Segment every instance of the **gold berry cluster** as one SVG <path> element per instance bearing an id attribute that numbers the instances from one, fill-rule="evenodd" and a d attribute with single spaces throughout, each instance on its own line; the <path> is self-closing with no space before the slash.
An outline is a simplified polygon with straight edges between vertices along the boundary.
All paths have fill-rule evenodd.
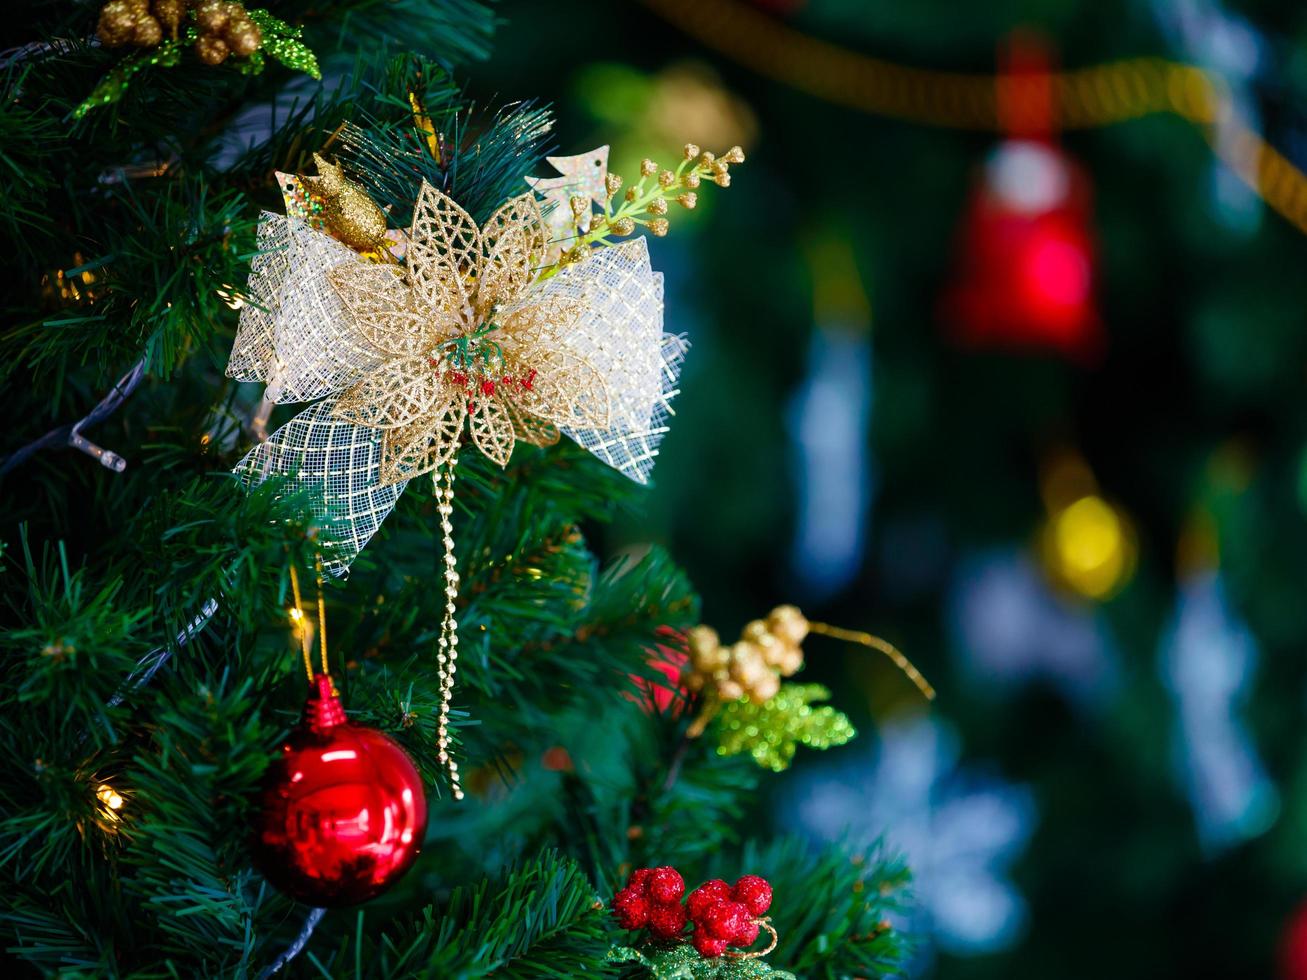
<path id="1" fill-rule="evenodd" d="M 195 26 L 195 50 L 200 60 L 209 65 L 220 65 L 228 56 L 247 57 L 259 49 L 263 40 L 262 31 L 238 0 L 110 0 L 101 8 L 96 35 L 106 47 L 132 46 L 150 48 L 160 45 L 166 37 L 176 42 L 184 20 L 189 19 Z"/>
<path id="2" fill-rule="evenodd" d="M 577 234 L 576 243 L 566 254 L 564 261 L 575 261 L 584 257 L 591 245 L 605 243 L 609 236 L 623 237 L 633 234 L 638 226 L 646 227 L 651 234 L 660 237 L 667 235 L 670 224 L 668 216 L 671 200 L 687 210 L 697 207 L 698 190 L 705 180 L 724 188 L 730 185 L 730 165 L 744 162 L 746 156 L 738 145 L 720 156 L 690 143 L 685 145 L 682 160 L 675 170 L 660 167 L 654 160 L 646 158 L 641 162 L 638 181 L 629 186 L 615 207 L 614 202 L 625 183 L 620 175 L 609 173 L 605 176 L 604 212 L 592 215 L 589 197 L 573 196 L 569 202 Z"/>
<path id="3" fill-rule="evenodd" d="M 744 627 L 739 642 L 723 647 L 715 630 L 705 625 L 696 626 L 687 633 L 690 666 L 682 672 L 681 683 L 689 690 L 720 701 L 736 701 L 745 696 L 755 703 L 763 703 L 777 694 L 782 677 L 790 677 L 803 667 L 804 657 L 801 645 L 809 632 L 809 622 L 795 605 L 782 605 L 772 610 L 766 619 L 753 620 Z"/>

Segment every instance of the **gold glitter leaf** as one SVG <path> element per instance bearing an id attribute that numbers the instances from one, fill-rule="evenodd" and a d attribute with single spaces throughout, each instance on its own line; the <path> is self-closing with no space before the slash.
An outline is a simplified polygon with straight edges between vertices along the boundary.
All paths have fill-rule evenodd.
<path id="1" fill-rule="evenodd" d="M 469 423 L 472 439 L 485 456 L 502 466 L 506 466 L 511 456 L 515 442 L 514 426 L 509 413 L 496 397 L 485 397 L 477 400 L 469 416 Z"/>
<path id="2" fill-rule="evenodd" d="M 495 211 L 481 232 L 485 254 L 481 269 L 477 306 L 478 317 L 488 319 L 494 306 L 511 302 L 519 296 L 534 280 L 538 267 L 543 263 L 546 246 L 545 233 L 533 194 L 527 193 L 507 202 Z"/>
<path id="3" fill-rule="evenodd" d="M 338 400 L 334 413 L 336 417 L 374 428 L 388 429 L 407 426 L 428 415 L 445 393 L 440 374 L 425 356 L 406 356 L 392 359 L 368 374 L 344 393 Z"/>
<path id="4" fill-rule="evenodd" d="M 586 312 L 587 306 L 583 300 L 564 295 L 549 293 L 532 293 L 518 303 L 499 313 L 500 333 L 525 347 L 557 347 Z"/>
<path id="5" fill-rule="evenodd" d="M 523 391 L 517 399 L 525 412 L 541 417 L 563 427 L 597 430 L 609 426 L 610 396 L 607 381 L 590 363 L 578 356 L 561 350 L 536 350 L 529 363 L 538 371 L 531 390 Z"/>
<path id="6" fill-rule="evenodd" d="M 358 333 L 376 348 L 389 355 L 415 355 L 429 353 L 443 337 L 455 332 L 452 325 L 443 330 L 417 307 L 411 290 L 398 270 L 394 266 L 354 261 L 337 266 L 328 273 L 328 279 L 351 315 Z"/>
<path id="7" fill-rule="evenodd" d="M 506 401 L 506 405 L 512 418 L 514 428 L 518 438 L 529 444 L 541 447 L 547 447 L 557 444 L 562 436 L 554 424 L 544 419 L 525 413 L 511 401 Z"/>
<path id="8" fill-rule="evenodd" d="M 406 257 L 409 282 L 419 302 L 448 318 L 460 321 L 465 330 L 476 325 L 468 322 L 474 315 L 477 284 L 476 279 L 480 271 L 482 245 L 480 232 L 470 216 L 454 200 L 424 181 L 416 204 Z"/>
<path id="9" fill-rule="evenodd" d="M 407 427 L 384 431 L 380 477 L 382 484 L 394 483 L 410 479 L 432 471 L 451 459 L 457 450 L 462 432 L 465 411 L 462 392 L 452 388 L 443 392 L 431 414 Z"/>

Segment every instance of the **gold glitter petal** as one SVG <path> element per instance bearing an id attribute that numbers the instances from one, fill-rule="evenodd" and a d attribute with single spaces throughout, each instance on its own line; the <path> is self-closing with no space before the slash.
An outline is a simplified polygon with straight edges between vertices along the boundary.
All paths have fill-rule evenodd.
<path id="1" fill-rule="evenodd" d="M 461 391 L 446 390 L 431 415 L 407 427 L 385 430 L 383 440 L 380 478 L 383 485 L 411 479 L 434 470 L 451 459 L 458 449 L 466 411 Z"/>
<path id="2" fill-rule="evenodd" d="M 528 444 L 543 447 L 553 446 L 560 441 L 561 435 L 557 427 L 547 420 L 527 414 L 511 401 L 504 402 L 510 413 L 517 437 Z"/>
<path id="3" fill-rule="evenodd" d="M 514 426 L 508 411 L 497 397 L 491 396 L 477 399 L 469 415 L 469 425 L 473 441 L 486 457 L 505 467 L 511 457 L 515 442 Z"/>
<path id="4" fill-rule="evenodd" d="M 496 210 L 481 231 L 485 255 L 482 265 L 476 306 L 479 319 L 488 319 L 494 306 L 511 303 L 530 285 L 544 260 L 547 236 L 533 195 L 528 193 L 512 199 Z"/>
<path id="5" fill-rule="evenodd" d="M 604 429 L 610 422 L 610 393 L 606 380 L 589 362 L 578 356 L 563 351 L 538 349 L 530 355 L 523 355 L 524 362 L 530 363 L 537 373 L 531 390 L 521 392 L 517 400 L 524 411 L 553 422 L 559 426 L 578 429 Z"/>
<path id="6" fill-rule="evenodd" d="M 369 427 L 388 429 L 408 426 L 428 416 L 445 394 L 445 387 L 438 372 L 426 357 L 409 356 L 392 359 L 368 374 L 340 396 L 333 413 L 336 417 Z"/>
<path id="7" fill-rule="evenodd" d="M 481 271 L 481 235 L 471 217 L 454 200 L 424 181 L 415 208 L 406 257 L 410 284 L 419 302 L 447 318 L 458 320 L 469 328 L 476 325 L 470 322 L 474 310 L 476 283 Z"/>
<path id="8" fill-rule="evenodd" d="M 555 348 L 584 315 L 588 307 L 583 300 L 563 295 L 534 293 L 499 314 L 500 332 L 521 347 Z"/>
<path id="9" fill-rule="evenodd" d="M 386 355 L 423 355 L 433 349 L 447 331 L 442 332 L 436 322 L 416 307 L 411 291 L 396 268 L 392 266 L 365 262 L 349 262 L 333 268 L 328 274 L 328 279 L 349 312 L 359 336 Z"/>

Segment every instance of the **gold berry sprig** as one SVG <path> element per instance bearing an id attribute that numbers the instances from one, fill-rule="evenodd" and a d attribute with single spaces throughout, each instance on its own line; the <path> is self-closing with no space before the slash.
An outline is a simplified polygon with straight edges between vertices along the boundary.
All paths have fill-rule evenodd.
<path id="1" fill-rule="evenodd" d="M 781 692 L 782 679 L 791 677 L 802 669 L 805 660 L 802 645 L 811 633 L 856 643 L 883 653 L 911 680 L 928 700 L 935 699 L 934 689 L 902 653 L 883 639 L 864 632 L 848 630 L 808 620 L 793 604 L 774 608 L 765 619 L 754 620 L 746 625 L 736 643 L 723 646 L 716 630 L 703 624 L 687 631 L 686 642 L 689 660 L 679 680 L 686 689 L 700 697 L 702 706 L 688 733 L 691 738 L 699 736 L 723 706 L 740 702 L 766 707 Z"/>
<path id="2" fill-rule="evenodd" d="M 625 237 L 634 233 L 637 227 L 645 227 L 653 235 L 663 237 L 671 226 L 667 216 L 672 201 L 689 211 L 697 206 L 698 190 L 706 180 L 724 188 L 730 185 L 730 165 L 744 162 L 746 156 L 738 145 L 719 156 L 692 143 L 686 143 L 682 160 L 675 170 L 661 168 L 654 160 L 646 158 L 640 164 L 639 177 L 614 204 L 624 183 L 621 175 L 610 173 L 605 176 L 605 204 L 602 214 L 592 214 L 590 200 L 583 196 L 572 197 L 569 202 L 576 231 L 575 243 L 564 256 L 563 262 L 579 260 L 592 246 L 611 244 L 610 237 Z"/>

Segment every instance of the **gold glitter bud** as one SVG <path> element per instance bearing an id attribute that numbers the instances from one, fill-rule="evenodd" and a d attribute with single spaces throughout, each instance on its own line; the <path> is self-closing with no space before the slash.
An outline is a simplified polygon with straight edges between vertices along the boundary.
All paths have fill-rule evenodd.
<path id="1" fill-rule="evenodd" d="M 680 194 L 676 199 L 678 203 L 687 209 L 694 209 L 697 204 L 697 194 L 692 191 Z"/>
<path id="2" fill-rule="evenodd" d="M 778 676 L 772 673 L 768 672 L 757 680 L 748 690 L 750 700 L 757 704 L 765 703 L 777 694 L 780 688 L 780 680 Z"/>
<path id="3" fill-rule="evenodd" d="M 692 189 L 699 187 L 701 179 L 699 173 L 695 171 L 692 171 L 684 175 L 682 181 L 685 186 Z"/>
<path id="4" fill-rule="evenodd" d="M 640 173 L 642 178 L 646 178 L 654 175 L 658 169 L 657 164 L 651 159 L 645 158 L 640 165 Z"/>
<path id="5" fill-rule="evenodd" d="M 731 148 L 723 157 L 727 162 L 735 164 L 743 163 L 745 160 L 745 155 L 741 147 L 737 145 Z"/>
<path id="6" fill-rule="evenodd" d="M 666 235 L 669 229 L 669 223 L 667 219 L 663 218 L 657 218 L 649 222 L 648 228 L 652 234 L 658 237 L 662 237 Z"/>
<path id="7" fill-rule="evenodd" d="M 688 161 L 692 160 L 699 156 L 701 151 L 698 145 L 691 143 L 686 143 L 684 147 L 684 158 Z"/>
<path id="8" fill-rule="evenodd" d="M 633 203 L 639 195 L 636 189 L 633 187 L 627 190 L 625 196 L 624 194 L 626 200 Z"/>
<path id="9" fill-rule="evenodd" d="M 730 175 L 727 173 L 723 173 L 714 176 L 714 182 L 719 186 L 725 188 L 730 186 Z"/>
<path id="10" fill-rule="evenodd" d="M 792 645 L 797 646 L 805 640 L 810 630 L 809 621 L 795 605 L 787 604 L 775 607 L 768 615 L 767 622 L 768 629 L 783 642 Z"/>
<path id="11" fill-rule="evenodd" d="M 618 193 L 622 185 L 622 179 L 620 175 L 610 173 L 605 176 L 605 188 L 607 196 L 611 198 Z"/>
<path id="12" fill-rule="evenodd" d="M 619 236 L 624 236 L 632 234 L 635 229 L 634 221 L 629 217 L 624 217 L 610 223 L 613 233 Z"/>
<path id="13" fill-rule="evenodd" d="M 572 196 L 569 200 L 569 204 L 574 217 L 579 218 L 589 211 L 589 201 L 587 197 L 579 196 Z"/>
<path id="14" fill-rule="evenodd" d="M 717 160 L 711 165 L 712 172 L 717 175 L 727 174 L 730 165 L 724 160 Z"/>
<path id="15" fill-rule="evenodd" d="M 658 198 L 651 202 L 648 206 L 649 213 L 659 216 L 667 214 L 668 208 L 668 204 L 665 198 Z"/>
<path id="16" fill-rule="evenodd" d="M 658 177 L 658 181 L 661 187 L 668 188 L 673 187 L 677 180 L 676 174 L 670 170 L 663 170 Z"/>
<path id="17" fill-rule="evenodd" d="M 715 155 L 710 151 L 703 151 L 701 161 L 701 166 L 706 167 L 710 167 L 716 159 Z"/>

